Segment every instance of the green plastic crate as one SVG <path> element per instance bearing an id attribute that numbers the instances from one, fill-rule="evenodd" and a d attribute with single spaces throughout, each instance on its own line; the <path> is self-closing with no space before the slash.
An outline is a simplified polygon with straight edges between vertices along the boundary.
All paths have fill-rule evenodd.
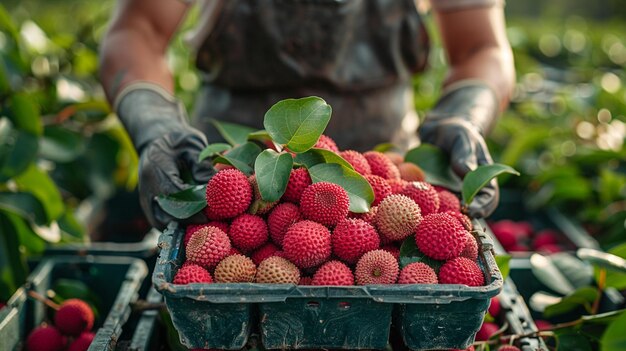
<path id="1" fill-rule="evenodd" d="M 28 298 L 28 289 L 33 290 L 44 295 L 57 279 L 75 279 L 84 282 L 93 292 L 97 293 L 101 303 L 100 317 L 93 328 L 96 335 L 89 351 L 113 350 L 122 326 L 129 317 L 131 310 L 130 303 L 136 301 L 139 289 L 148 272 L 146 264 L 140 259 L 124 257 L 97 257 L 93 256 L 77 257 L 60 257 L 44 258 L 27 279 L 27 283 L 16 292 L 9 300 L 6 308 L 0 312 L 0 337 L 2 350 L 20 350 L 22 342 L 33 328 L 39 325 L 46 317 L 46 308 L 43 303 Z"/>
<path id="2" fill-rule="evenodd" d="M 502 287 L 502 277 L 495 262 L 490 239 L 484 232 L 475 232 L 481 243 L 480 263 L 486 278 L 487 286 L 471 287 L 456 285 L 382 285 L 343 287 L 321 287 L 262 284 L 201 284 L 175 285 L 171 283 L 176 270 L 184 261 L 184 249 L 182 245 L 184 231 L 173 222 L 161 236 L 159 246 L 161 250 L 153 276 L 154 285 L 164 296 L 167 307 L 183 344 L 191 348 L 241 349 L 253 329 L 261 335 L 264 347 L 271 349 L 333 348 L 338 349 L 382 349 L 388 345 L 390 326 L 393 319 L 406 346 L 412 349 L 428 349 L 465 348 L 472 343 L 492 297 L 498 294 Z"/>

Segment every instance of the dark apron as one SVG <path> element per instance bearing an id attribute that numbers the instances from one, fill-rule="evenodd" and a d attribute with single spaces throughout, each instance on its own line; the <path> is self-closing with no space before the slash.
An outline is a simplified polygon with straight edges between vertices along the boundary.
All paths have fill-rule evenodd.
<path id="1" fill-rule="evenodd" d="M 214 28 L 198 50 L 197 66 L 206 74 L 196 102 L 192 123 L 207 134 L 210 142 L 222 140 L 210 123 L 210 118 L 242 124 L 261 129 L 265 111 L 279 100 L 313 95 L 322 97 L 332 106 L 333 114 L 325 133 L 335 139 L 341 149 L 367 150 L 380 143 L 391 141 L 405 148 L 415 137 L 415 131 L 402 127 L 418 124 L 405 118 L 415 118 L 411 75 L 424 69 L 427 60 L 429 44 L 428 37 L 413 0 L 226 0 Z"/>

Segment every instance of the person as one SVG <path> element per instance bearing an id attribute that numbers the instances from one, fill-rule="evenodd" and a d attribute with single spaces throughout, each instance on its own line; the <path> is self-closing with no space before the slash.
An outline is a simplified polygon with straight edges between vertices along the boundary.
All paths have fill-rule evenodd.
<path id="1" fill-rule="evenodd" d="M 417 135 L 425 142 L 439 146 L 450 155 L 452 169 L 460 177 L 479 165 L 492 163 L 485 139 L 497 117 L 506 106 L 514 84 L 514 70 L 511 49 L 506 37 L 502 0 L 430 0 L 448 60 L 449 70 L 440 98 L 416 132 L 418 120 L 413 104 L 412 76 L 425 68 L 429 51 L 429 41 L 422 18 L 414 0 L 219 0 L 201 2 L 199 24 L 188 41 L 196 50 L 196 63 L 203 76 L 190 126 L 184 107 L 174 96 L 174 83 L 167 62 L 168 44 L 188 12 L 190 4 L 179 0 L 121 0 L 102 43 L 100 75 L 106 94 L 129 134 L 140 156 L 139 171 L 140 202 L 150 222 L 160 229 L 172 219 L 155 201 L 155 196 L 179 191 L 187 187 L 189 182 L 206 183 L 215 172 L 209 161 L 197 162 L 199 152 L 210 142 L 217 142 L 221 138 L 209 122 L 211 118 L 261 128 L 264 112 L 280 99 L 319 95 L 333 107 L 333 116 L 325 132 L 344 149 L 368 150 L 378 143 L 391 141 L 403 148 L 415 145 Z M 498 189 L 495 180 L 481 191 L 468 210 L 472 216 L 488 216 L 498 204 Z M 182 169 L 187 169 L 191 179 L 183 179 Z"/>

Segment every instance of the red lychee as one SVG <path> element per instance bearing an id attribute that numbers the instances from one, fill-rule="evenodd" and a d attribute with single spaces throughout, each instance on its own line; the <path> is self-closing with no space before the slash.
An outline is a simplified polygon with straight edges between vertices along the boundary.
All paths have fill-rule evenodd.
<path id="1" fill-rule="evenodd" d="M 459 212 L 461 207 L 460 202 L 457 196 L 450 192 L 445 190 L 443 190 L 438 192 L 439 200 L 440 200 L 438 212 L 454 211 Z"/>
<path id="2" fill-rule="evenodd" d="M 532 243 L 532 247 L 536 250 L 541 247 L 548 244 L 555 245 L 559 244 L 559 233 L 551 229 L 545 229 L 536 233 L 533 239 Z"/>
<path id="3" fill-rule="evenodd" d="M 477 241 L 471 233 L 467 232 L 466 233 L 467 240 L 463 249 L 460 254 L 461 257 L 465 257 L 475 261 L 476 259 L 477 261 L 478 253 L 478 245 Z"/>
<path id="4" fill-rule="evenodd" d="M 354 285 L 354 277 L 349 267 L 340 261 L 330 261 L 323 264 L 315 273 L 311 282 L 311 285 L 322 285 L 345 286 Z"/>
<path id="5" fill-rule="evenodd" d="M 331 253 L 331 235 L 329 230 L 321 224 L 308 220 L 304 220 L 293 225 L 289 228 L 283 239 L 283 248 L 285 257 L 296 265 L 301 268 L 308 268 L 317 266 L 327 260 Z"/>
<path id="6" fill-rule="evenodd" d="M 414 233 L 416 229 L 422 220 L 420 208 L 414 201 L 406 196 L 399 194 L 392 194 L 383 199 L 378 206 L 376 218 L 376 225 L 380 234 L 392 241 L 397 241 L 402 240 Z"/>
<path id="7" fill-rule="evenodd" d="M 438 282 L 437 276 L 435 272 L 431 267 L 424 263 L 420 262 L 415 262 L 409 264 L 402 269 L 399 275 L 398 284 L 437 284 Z"/>
<path id="8" fill-rule="evenodd" d="M 432 258 L 439 260 L 446 260 L 459 256 L 464 248 L 467 241 L 466 231 L 460 223 L 453 217 L 445 213 L 433 213 L 424 217 L 417 228 L 415 237 L 417 246 L 423 253 Z"/>
<path id="9" fill-rule="evenodd" d="M 410 198 L 418 204 L 421 210 L 422 216 L 438 212 L 440 203 L 439 196 L 435 189 L 429 184 L 425 182 L 410 182 L 403 190 L 402 194 Z"/>
<path id="10" fill-rule="evenodd" d="M 363 154 L 371 168 L 371 174 L 379 176 L 386 179 L 400 178 L 400 173 L 397 167 L 385 154 L 375 151 L 368 151 Z"/>
<path id="11" fill-rule="evenodd" d="M 365 253 L 379 248 L 380 242 L 378 234 L 373 226 L 361 219 L 344 219 L 339 222 L 332 232 L 332 243 L 333 253 L 340 259 L 350 264 L 356 263 L 361 256 Z"/>
<path id="12" fill-rule="evenodd" d="M 231 242 L 226 233 L 217 227 L 210 226 L 199 229 L 192 237 L 186 247 L 186 255 L 187 261 L 195 263 L 208 269 L 213 269 L 219 262 L 231 252 Z"/>
<path id="13" fill-rule="evenodd" d="M 326 149 L 327 150 L 337 153 L 339 150 L 334 140 L 326 135 L 322 134 L 314 146 L 314 148 Z"/>
<path id="14" fill-rule="evenodd" d="M 85 301 L 78 299 L 68 299 L 62 303 L 60 307 L 56 312 L 54 317 L 55 325 L 61 333 L 65 335 L 76 336 L 85 331 L 89 331 L 92 329 L 94 321 L 94 315 L 92 309 Z"/>
<path id="15" fill-rule="evenodd" d="M 66 339 L 55 327 L 49 326 L 41 326 L 43 327 L 38 327 L 31 331 L 26 340 L 26 351 L 61 351 L 65 349 Z"/>
<path id="16" fill-rule="evenodd" d="M 251 258 L 256 265 L 260 264 L 262 261 L 269 257 L 274 256 L 274 255 L 278 250 L 279 252 L 279 248 L 277 247 L 272 243 L 266 243 L 254 252 L 251 256 Z"/>
<path id="17" fill-rule="evenodd" d="M 236 169 L 228 169 L 219 172 L 213 176 L 207 185 L 206 196 L 207 204 L 209 209 L 208 212 L 211 216 L 211 219 L 222 219 L 233 218 L 240 214 L 244 213 L 250 205 L 252 198 L 252 188 L 245 174 Z"/>
<path id="18" fill-rule="evenodd" d="M 269 237 L 267 225 L 261 217 L 254 215 L 244 213 L 233 220 L 230 226 L 229 235 L 232 245 L 233 245 L 244 252 L 248 252 L 257 248 L 266 243 Z"/>
<path id="19" fill-rule="evenodd" d="M 375 220 L 376 214 L 378 209 L 377 206 L 374 206 L 370 207 L 369 211 L 364 213 L 356 213 L 350 212 L 349 214 L 349 218 L 360 219 L 361 219 L 373 225 L 375 225 Z"/>
<path id="20" fill-rule="evenodd" d="M 423 170 L 418 166 L 412 163 L 408 162 L 403 162 L 397 166 L 400 174 L 401 179 L 412 182 L 413 181 L 425 181 L 425 174 Z"/>
<path id="21" fill-rule="evenodd" d="M 285 192 L 281 198 L 284 201 L 299 204 L 302 193 L 308 186 L 312 184 L 310 176 L 306 168 L 296 168 L 291 171 L 287 186 Z"/>
<path id="22" fill-rule="evenodd" d="M 537 319 L 536 321 L 535 319 L 535 324 L 538 330 L 540 331 L 549 330 L 553 329 L 554 326 L 549 322 L 545 320 Z"/>
<path id="23" fill-rule="evenodd" d="M 499 351 L 521 351 L 518 347 L 511 345 L 502 345 L 496 350 Z"/>
<path id="24" fill-rule="evenodd" d="M 383 250 L 388 252 L 392 254 L 396 260 L 399 260 L 400 253 L 400 249 L 396 246 L 389 244 L 391 245 L 386 245 L 381 247 L 381 250 Z"/>
<path id="25" fill-rule="evenodd" d="M 340 186 L 336 184 L 327 182 L 321 182 L 313 184 L 306 188 L 301 197 L 300 202 L 300 210 L 304 217 L 327 226 L 335 226 L 341 220 L 347 217 L 349 210 L 349 198 L 347 192 Z"/>
<path id="26" fill-rule="evenodd" d="M 90 332 L 84 332 L 78 336 L 70 345 L 67 350 L 68 351 L 87 351 L 89 348 L 95 336 L 95 334 Z"/>
<path id="27" fill-rule="evenodd" d="M 292 203 L 282 203 L 276 206 L 269 215 L 267 222 L 271 238 L 278 245 L 282 246 L 283 238 L 289 227 L 302 219 L 302 215 L 298 206 Z"/>
<path id="28" fill-rule="evenodd" d="M 390 186 L 384 178 L 374 175 L 366 175 L 365 178 L 369 183 L 374 193 L 374 201 L 372 202 L 372 206 L 376 206 L 387 196 L 393 194 Z"/>
<path id="29" fill-rule="evenodd" d="M 208 271 L 202 267 L 196 264 L 190 263 L 186 263 L 179 269 L 174 278 L 173 281 L 174 284 L 206 283 L 212 283 L 213 279 Z"/>
<path id="30" fill-rule="evenodd" d="M 479 330 L 476 335 L 475 340 L 478 341 L 486 341 L 499 330 L 499 326 L 497 324 L 490 322 L 484 322 Z"/>
<path id="31" fill-rule="evenodd" d="M 458 257 L 450 260 L 443 264 L 439 271 L 439 282 L 442 284 L 462 284 L 470 286 L 480 286 L 484 284 L 484 278 L 483 273 L 478 265 L 473 261 L 464 257 Z"/>
<path id="32" fill-rule="evenodd" d="M 407 181 L 400 179 L 388 179 L 386 180 L 389 185 L 391 189 L 392 194 L 401 194 L 404 189 L 404 188 L 408 183 Z"/>
<path id="33" fill-rule="evenodd" d="M 398 261 L 388 252 L 380 249 L 365 253 L 357 263 L 355 271 L 355 280 L 358 285 L 381 284 L 392 284 L 396 282 L 399 272 Z"/>
<path id="34" fill-rule="evenodd" d="M 339 153 L 340 156 L 353 166 L 356 172 L 363 175 L 371 174 L 371 169 L 367 161 L 364 156 L 360 153 L 356 151 L 352 150 L 346 150 L 348 151 L 343 151 Z"/>
<path id="35" fill-rule="evenodd" d="M 492 297 L 490 301 L 490 305 L 488 309 L 489 314 L 493 317 L 496 318 L 500 315 L 501 307 L 499 299 L 496 295 L 495 297 Z"/>
<path id="36" fill-rule="evenodd" d="M 465 215 L 458 211 L 447 211 L 443 213 L 445 213 L 457 219 L 463 226 L 467 231 L 471 231 L 473 230 L 473 226 L 471 221 L 468 216 Z"/>
<path id="37" fill-rule="evenodd" d="M 312 277 L 301 277 L 299 282 L 298 285 L 307 286 L 313 285 L 312 284 Z"/>

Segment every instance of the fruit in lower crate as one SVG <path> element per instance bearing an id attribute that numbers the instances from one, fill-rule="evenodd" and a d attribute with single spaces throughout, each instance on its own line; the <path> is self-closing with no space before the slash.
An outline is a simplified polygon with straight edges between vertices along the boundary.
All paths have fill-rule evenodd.
<path id="1" fill-rule="evenodd" d="M 303 191 L 310 185 L 313 183 L 308 172 L 306 168 L 302 167 L 291 170 L 290 176 L 288 182 L 286 189 L 281 199 L 293 203 L 298 204 Z"/>
<path id="2" fill-rule="evenodd" d="M 340 156 L 353 166 L 356 172 L 363 175 L 371 174 L 371 169 L 365 157 L 360 153 L 356 151 L 352 150 L 347 150 L 339 153 Z"/>
<path id="3" fill-rule="evenodd" d="M 425 182 L 411 182 L 407 184 L 402 192 L 402 194 L 410 198 L 418 204 L 420 208 L 422 215 L 424 216 L 429 214 L 438 212 L 440 200 L 437 191 L 429 184 Z"/>
<path id="4" fill-rule="evenodd" d="M 466 232 L 467 241 L 463 249 L 460 254 L 461 257 L 465 257 L 475 261 L 478 257 L 478 244 L 476 240 L 473 235 L 469 232 Z"/>
<path id="5" fill-rule="evenodd" d="M 480 286 L 484 284 L 484 278 L 483 273 L 477 263 L 465 257 L 457 257 L 446 262 L 442 265 L 439 271 L 439 282 L 442 284 L 462 284 L 470 286 Z"/>
<path id="6" fill-rule="evenodd" d="M 43 327 L 38 327 L 31 331 L 26 340 L 26 351 L 60 351 L 65 349 L 66 341 L 65 337 L 60 333 L 58 329 L 52 326 L 41 326 Z"/>
<path id="7" fill-rule="evenodd" d="M 368 151 L 363 154 L 371 168 L 371 174 L 379 176 L 385 179 L 389 179 L 400 178 L 400 173 L 396 165 L 385 154 L 375 151 Z"/>
<path id="8" fill-rule="evenodd" d="M 197 231 L 192 237 L 186 247 L 186 257 L 188 261 L 195 263 L 208 269 L 212 269 L 214 267 L 224 258 L 229 255 L 231 248 L 231 242 L 226 233 L 217 227 L 204 227 Z"/>
<path id="9" fill-rule="evenodd" d="M 400 272 L 398 279 L 398 284 L 437 284 L 438 282 L 437 276 L 435 272 L 431 267 L 424 263 L 420 262 L 415 262 L 409 264 L 403 268 Z"/>
<path id="10" fill-rule="evenodd" d="M 95 334 L 90 332 L 85 332 L 81 334 L 80 334 L 70 345 L 67 350 L 68 351 L 87 351 L 89 348 L 95 336 Z"/>
<path id="11" fill-rule="evenodd" d="M 356 263 L 361 256 L 365 253 L 372 250 L 378 249 L 380 245 L 380 241 L 379 236 L 374 227 L 365 221 L 360 219 L 348 219 L 341 220 L 333 230 L 331 237 L 333 253 L 340 259 L 350 264 Z"/>
<path id="12" fill-rule="evenodd" d="M 273 256 L 266 259 L 260 263 L 257 269 L 256 280 L 257 283 L 288 284 L 298 284 L 300 281 L 300 271 L 293 263 L 282 257 Z"/>
<path id="13" fill-rule="evenodd" d="M 475 340 L 478 341 L 485 341 L 489 339 L 492 335 L 496 334 L 500 327 L 496 324 L 491 322 L 484 322 L 479 330 L 476 335 Z"/>
<path id="14" fill-rule="evenodd" d="M 324 263 L 316 272 L 312 278 L 311 285 L 321 285 L 344 286 L 354 285 L 354 277 L 350 268 L 344 263 L 335 260 Z"/>
<path id="15" fill-rule="evenodd" d="M 227 169 L 219 172 L 213 176 L 207 185 L 206 193 L 206 197 L 208 208 L 208 212 L 213 219 L 224 219 L 233 218 L 245 212 L 248 208 L 252 200 L 252 188 L 245 174 L 236 169 Z"/>
<path id="16" fill-rule="evenodd" d="M 64 301 L 56 312 L 54 317 L 55 325 L 61 333 L 65 335 L 76 336 L 85 331 L 89 331 L 93 327 L 94 319 L 94 315 L 92 309 L 85 301 L 78 299 L 69 299 Z"/>
<path id="17" fill-rule="evenodd" d="M 302 216 L 298 206 L 292 203 L 281 203 L 274 208 L 269 215 L 267 222 L 270 235 L 273 241 L 277 244 L 282 246 L 283 238 L 289 227 L 302 219 Z"/>
<path id="18" fill-rule="evenodd" d="M 381 284 L 392 284 L 396 282 L 399 272 L 398 262 L 392 254 L 386 251 L 379 249 L 365 253 L 359 260 L 355 269 L 355 280 L 358 285 Z"/>
<path id="19" fill-rule="evenodd" d="M 517 244 L 518 236 L 518 228 L 515 222 L 508 220 L 501 220 L 490 225 L 491 230 L 496 238 L 502 245 L 506 249 Z"/>
<path id="20" fill-rule="evenodd" d="M 463 250 L 467 240 L 466 231 L 457 219 L 445 213 L 433 213 L 424 217 L 417 228 L 415 237 L 417 246 L 423 253 L 432 258 L 439 260 L 446 260 L 459 256 Z"/>
<path id="21" fill-rule="evenodd" d="M 540 231 L 536 233 L 532 241 L 532 247 L 537 250 L 544 246 L 549 245 L 557 245 L 559 242 L 559 234 L 551 229 L 546 229 Z"/>
<path id="22" fill-rule="evenodd" d="M 301 268 L 307 268 L 314 267 L 322 263 L 330 257 L 331 251 L 331 235 L 329 230 L 322 224 L 308 220 L 304 220 L 292 225 L 288 230 L 283 239 L 283 250 L 286 258 Z"/>
<path id="23" fill-rule="evenodd" d="M 550 244 L 545 244 L 536 248 L 536 251 L 544 253 L 548 253 L 548 254 L 561 252 L 564 250 L 563 249 L 560 245 Z"/>
<path id="24" fill-rule="evenodd" d="M 552 330 L 554 326 L 549 322 L 545 320 L 537 319 L 539 320 L 535 320 L 535 324 L 538 330 L 541 331 L 548 330 Z"/>
<path id="25" fill-rule="evenodd" d="M 388 196 L 379 204 L 376 219 L 376 226 L 381 234 L 392 241 L 397 241 L 402 240 L 414 233 L 416 229 L 422 220 L 420 208 L 415 202 L 406 196 L 399 194 L 393 194 Z"/>
<path id="26" fill-rule="evenodd" d="M 176 284 L 204 283 L 212 283 L 213 279 L 208 271 L 202 267 L 196 264 L 190 263 L 185 263 L 177 272 L 173 279 L 173 283 Z"/>
<path id="27" fill-rule="evenodd" d="M 439 212 L 454 211 L 460 211 L 460 201 L 457 196 L 450 192 L 446 190 L 442 190 L 438 192 L 440 202 L 439 205 Z"/>
<path id="28" fill-rule="evenodd" d="M 408 162 L 403 162 L 398 165 L 398 169 L 400 174 L 400 178 L 406 181 L 425 181 L 425 174 L 423 170 L 418 166 L 412 163 Z"/>
<path id="29" fill-rule="evenodd" d="M 500 313 L 501 309 L 499 298 L 496 296 L 490 299 L 490 305 L 488 309 L 489 314 L 493 317 L 498 317 Z"/>
<path id="30" fill-rule="evenodd" d="M 518 347 L 511 345 L 502 345 L 496 350 L 499 351 L 521 351 Z"/>
<path id="31" fill-rule="evenodd" d="M 245 252 L 247 252 L 255 249 L 266 243 L 269 237 L 267 225 L 264 220 L 260 216 L 244 213 L 235 218 L 230 225 L 230 228 L 228 234 L 230 238 L 232 245 Z"/>
<path id="32" fill-rule="evenodd" d="M 326 149 L 327 150 L 335 152 L 335 153 L 339 151 L 337 146 L 334 140 L 333 139 L 326 135 L 322 134 L 316 143 L 315 142 L 314 148 Z"/>
<path id="33" fill-rule="evenodd" d="M 256 265 L 260 264 L 261 262 L 267 258 L 273 256 L 278 250 L 279 252 L 279 248 L 277 247 L 272 243 L 266 243 L 258 249 L 253 253 L 252 252 L 251 258 Z"/>
<path id="34" fill-rule="evenodd" d="M 386 197 L 393 193 L 390 186 L 385 179 L 379 176 L 371 174 L 364 176 L 372 188 L 374 195 L 374 200 L 371 205 L 376 206 Z"/>
<path id="35" fill-rule="evenodd" d="M 214 275 L 216 283 L 234 283 L 253 282 L 257 271 L 256 266 L 251 259 L 243 255 L 232 255 L 225 258 L 219 263 L 215 269 Z"/>
<path id="36" fill-rule="evenodd" d="M 327 226 L 335 226 L 341 220 L 347 217 L 349 210 L 349 198 L 345 189 L 337 184 L 326 182 L 320 182 L 313 184 L 306 188 L 302 194 L 300 201 L 300 210 L 304 217 Z"/>

